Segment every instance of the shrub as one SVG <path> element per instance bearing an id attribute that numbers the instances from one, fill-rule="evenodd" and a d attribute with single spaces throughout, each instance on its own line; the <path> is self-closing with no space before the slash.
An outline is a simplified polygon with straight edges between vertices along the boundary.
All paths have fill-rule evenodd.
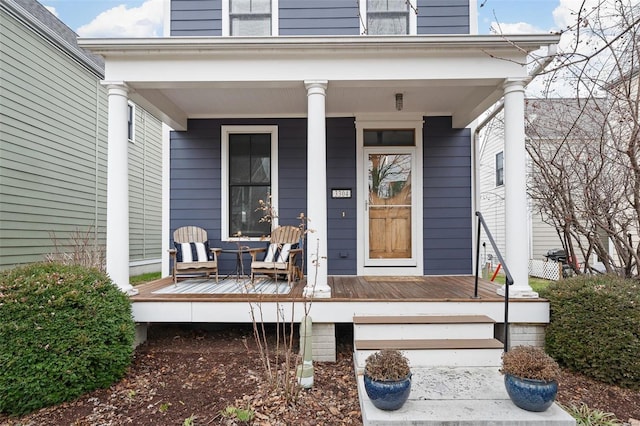
<path id="1" fill-rule="evenodd" d="M 603 382 L 634 389 L 640 388 L 640 310 L 640 285 L 637 281 L 604 275 L 602 276 L 582 276 L 560 281 L 549 286 L 541 295 L 549 300 L 551 305 L 551 320 L 546 332 L 546 351 L 561 364 L 573 370 Z"/>
<path id="2" fill-rule="evenodd" d="M 543 381 L 557 381 L 561 373 L 559 366 L 555 360 L 547 354 L 542 348 L 531 346 L 517 346 L 502 355 L 502 364 L 501 373 L 508 374 L 522 378 Z"/>
<path id="3" fill-rule="evenodd" d="M 17 416 L 39 408 L 69 400 L 94 389 L 108 386 L 123 376 L 132 358 L 135 325 L 131 315 L 131 305 L 128 297 L 115 286 L 104 272 L 79 266 L 44 263 L 20 267 L 0 273 L 0 380 L 0 411 Z"/>
<path id="4" fill-rule="evenodd" d="M 365 374 L 375 381 L 396 381 L 405 379 L 410 373 L 410 368 L 408 360 L 399 350 L 383 350 L 378 352 L 375 352 L 368 356 L 365 362 Z"/>

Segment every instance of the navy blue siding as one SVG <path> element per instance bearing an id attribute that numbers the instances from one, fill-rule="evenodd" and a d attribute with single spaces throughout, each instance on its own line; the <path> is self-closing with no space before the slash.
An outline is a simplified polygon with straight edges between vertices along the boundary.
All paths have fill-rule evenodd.
<path id="1" fill-rule="evenodd" d="M 349 118 L 333 118 L 327 119 L 327 181 L 328 199 L 327 204 L 328 218 L 328 275 L 357 275 L 357 204 L 356 165 L 356 138 L 354 118 Z M 332 188 L 351 188 L 352 198 L 348 199 L 332 199 L 330 196 Z M 313 227 L 313 217 L 312 221 L 309 227 Z"/>
<path id="2" fill-rule="evenodd" d="M 279 0 L 279 35 L 358 35 L 360 30 L 360 24 L 358 16 L 358 5 L 356 0 Z"/>
<path id="3" fill-rule="evenodd" d="M 170 161 L 170 236 L 177 227 L 193 225 L 205 228 L 212 246 L 235 249 L 235 243 L 221 243 L 221 125 L 277 125 L 279 138 L 278 146 L 279 178 L 279 224 L 297 226 L 300 213 L 306 213 L 307 198 L 307 119 L 241 119 L 225 120 L 199 119 L 189 120 L 187 132 L 171 132 Z M 354 118 L 336 119 L 329 118 L 327 124 L 329 185 L 354 188 L 354 198 L 347 200 L 329 200 L 329 274 L 356 274 L 355 139 Z M 223 273 L 231 272 L 235 266 L 235 259 L 229 254 L 220 257 L 220 268 Z M 341 211 L 345 211 L 345 219 L 341 218 Z M 261 246 L 260 242 L 248 245 Z M 314 218 L 310 218 L 312 229 Z M 346 253 L 347 257 L 340 257 Z"/>
<path id="4" fill-rule="evenodd" d="M 424 271 L 424 275 L 455 274 L 470 274 L 472 270 L 472 222 L 471 199 L 471 135 L 469 129 L 451 129 L 451 117 L 426 117 L 423 133 L 424 145 L 423 185 Z"/>
<path id="5" fill-rule="evenodd" d="M 171 0 L 171 27 L 170 36 L 222 36 L 222 21 L 221 0 Z"/>
<path id="6" fill-rule="evenodd" d="M 221 157 L 220 125 L 277 125 L 279 136 L 279 215 L 281 224 L 298 224 L 297 217 L 301 212 L 306 212 L 307 198 L 306 139 L 307 119 L 260 119 L 206 120 L 189 120 L 188 132 L 172 132 L 171 140 L 170 227 L 172 233 L 179 226 L 196 225 L 207 229 L 212 245 L 233 248 L 233 243 L 221 243 L 220 190 Z M 453 274 L 470 274 L 472 267 L 471 156 L 470 129 L 451 129 L 451 117 L 426 117 L 424 129 L 424 171 L 423 217 L 424 275 Z M 354 118 L 327 118 L 327 138 L 328 274 L 333 275 L 355 275 L 357 271 L 357 233 L 356 139 Z M 330 199 L 331 188 L 351 188 L 352 199 Z M 236 260 L 229 254 L 220 258 L 222 273 L 232 272 Z"/>
<path id="7" fill-rule="evenodd" d="M 469 0 L 418 0 L 417 5 L 418 10 L 417 23 L 417 34 L 469 34 L 470 30 L 469 11 Z"/>
<path id="8" fill-rule="evenodd" d="M 306 138 L 307 124 L 306 119 L 235 119 L 229 120 L 196 119 L 188 121 L 188 131 L 171 133 L 170 160 L 170 236 L 177 227 L 191 225 L 200 226 L 207 230 L 211 246 L 226 248 L 237 248 L 235 243 L 221 242 L 221 125 L 277 125 L 279 137 L 279 179 L 280 203 L 279 208 L 280 224 L 288 224 L 299 225 L 297 218 L 300 212 L 306 212 Z M 220 257 L 220 271 L 225 274 L 233 271 L 235 266 L 235 258 L 231 255 L 226 254 Z M 264 243 L 251 243 L 250 246 L 260 246 Z"/>
<path id="9" fill-rule="evenodd" d="M 356 0 L 279 0 L 279 35 L 358 35 L 360 31 L 359 7 Z M 171 0 L 171 36 L 222 36 L 222 24 L 221 0 Z M 469 34 L 469 0 L 418 0 L 417 34 Z"/>

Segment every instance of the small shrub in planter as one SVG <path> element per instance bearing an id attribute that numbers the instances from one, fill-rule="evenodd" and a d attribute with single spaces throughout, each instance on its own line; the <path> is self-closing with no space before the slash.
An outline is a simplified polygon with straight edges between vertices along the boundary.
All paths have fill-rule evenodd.
<path id="1" fill-rule="evenodd" d="M 366 392 L 374 406 L 383 410 L 396 410 L 402 407 L 408 398 L 411 388 L 411 373 L 409 363 L 406 357 L 399 350 L 383 350 L 372 354 L 365 360 L 364 383 Z"/>
<path id="2" fill-rule="evenodd" d="M 30 265 L 0 272 L 0 384 L 0 412 L 16 415 L 21 415 L 42 407 L 73 399 L 88 391 L 108 386 L 122 377 L 131 362 L 135 329 L 128 297 L 115 286 L 106 274 L 97 270 L 78 266 L 45 263 Z"/>
<path id="3" fill-rule="evenodd" d="M 505 386 L 510 397 L 516 406 L 529 411 L 544 411 L 552 405 L 557 394 L 558 385 L 557 381 L 561 372 L 558 363 L 541 348 L 530 346 L 518 346 L 503 354 L 501 373 L 505 374 Z"/>
<path id="4" fill-rule="evenodd" d="M 551 309 L 550 323 L 545 331 L 547 352 L 562 365 L 602 382 L 634 389 L 640 389 L 640 362 L 638 356 L 640 352 L 640 281 L 599 274 L 598 276 L 581 276 L 553 283 L 545 290 L 541 292 L 541 296 L 549 300 Z"/>
<path id="5" fill-rule="evenodd" d="M 502 367 L 500 371 L 504 374 L 509 374 L 523 378 L 542 381 L 557 381 L 561 373 L 558 363 L 541 348 L 530 346 L 518 346 L 503 354 L 502 361 Z"/>

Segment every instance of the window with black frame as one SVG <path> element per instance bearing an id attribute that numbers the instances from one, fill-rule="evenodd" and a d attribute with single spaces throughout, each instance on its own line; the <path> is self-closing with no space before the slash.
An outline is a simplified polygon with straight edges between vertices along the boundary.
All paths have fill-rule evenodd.
<path id="1" fill-rule="evenodd" d="M 271 190 L 271 134 L 229 134 L 229 236 L 258 237 L 270 234 L 270 223 L 260 221 L 264 214 L 261 210 L 256 211 L 260 204 L 260 200 L 267 200 Z"/>

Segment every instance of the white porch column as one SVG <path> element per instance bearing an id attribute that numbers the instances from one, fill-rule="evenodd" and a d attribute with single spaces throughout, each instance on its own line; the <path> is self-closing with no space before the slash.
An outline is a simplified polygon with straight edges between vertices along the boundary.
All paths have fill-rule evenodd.
<path id="1" fill-rule="evenodd" d="M 108 146 L 107 187 L 107 223 L 106 264 L 107 272 L 112 280 L 121 290 L 130 294 L 138 293 L 129 282 L 129 207 L 128 184 L 128 89 L 124 83 L 107 83 L 108 95 Z"/>
<path id="2" fill-rule="evenodd" d="M 307 215 L 309 219 L 309 229 L 314 231 L 307 234 L 306 262 L 307 268 L 307 284 L 304 290 L 305 297 L 326 298 L 331 298 L 331 289 L 328 285 L 327 250 L 327 229 L 326 142 L 326 119 L 325 102 L 326 90 L 328 82 L 324 80 L 305 81 L 308 99 L 307 173 Z"/>
<path id="3" fill-rule="evenodd" d="M 528 215 L 526 188 L 526 158 L 524 120 L 525 107 L 524 98 L 524 89 L 525 81 L 521 79 L 508 79 L 504 86 L 504 171 L 505 193 L 505 242 L 506 248 L 505 259 L 515 284 L 509 289 L 511 297 L 538 297 L 537 293 L 533 292 L 528 283 L 529 240 Z M 504 287 L 498 291 L 504 293 Z"/>

